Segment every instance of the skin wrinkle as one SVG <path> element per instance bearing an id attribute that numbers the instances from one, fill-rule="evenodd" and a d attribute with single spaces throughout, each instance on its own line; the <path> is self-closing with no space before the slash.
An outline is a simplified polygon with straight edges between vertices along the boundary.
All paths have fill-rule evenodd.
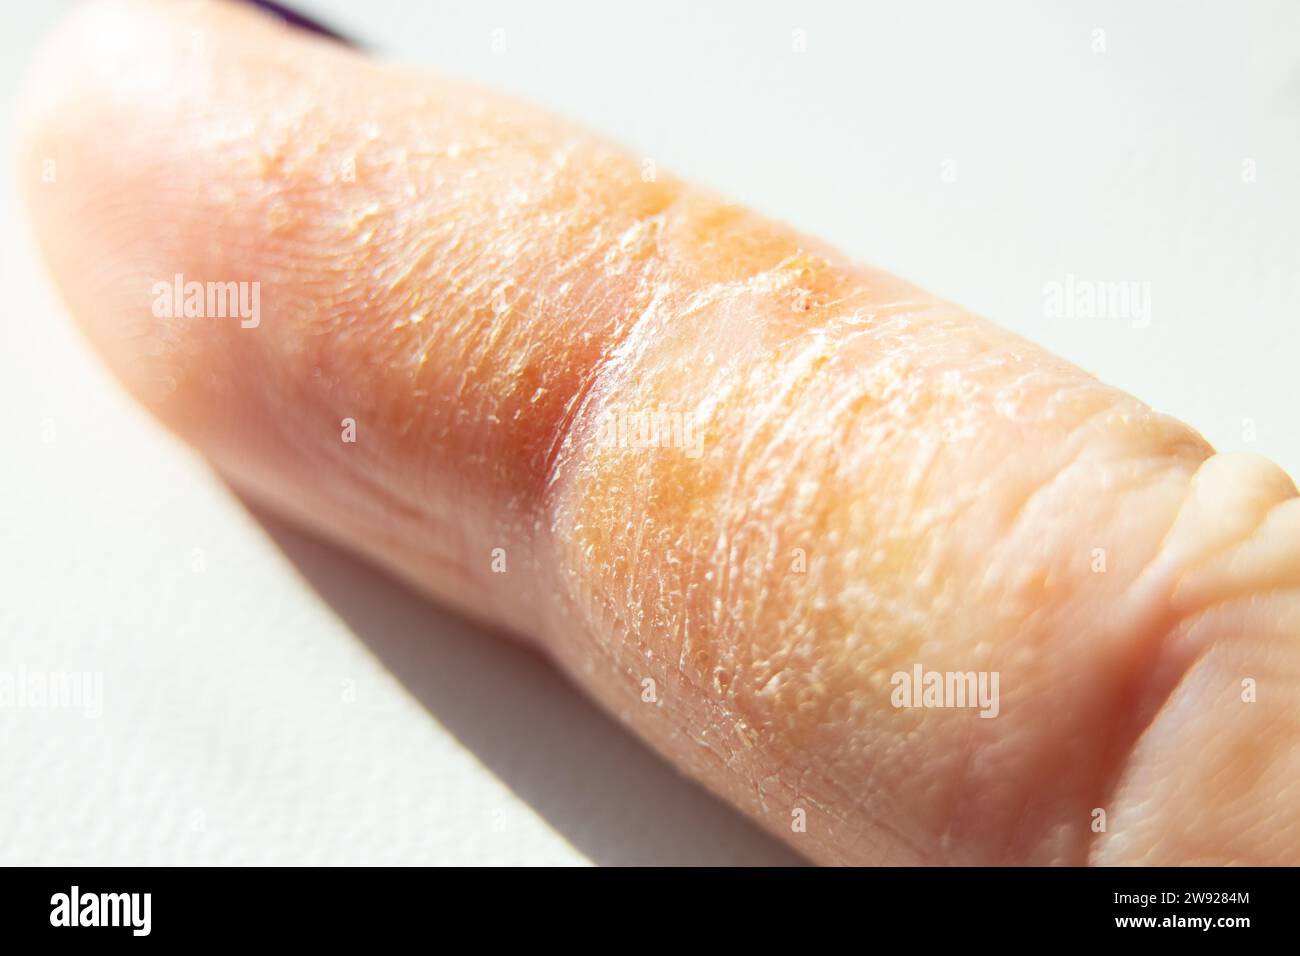
<path id="1" fill-rule="evenodd" d="M 1137 699 L 1134 709 L 1138 725 L 1122 737 L 1121 745 L 1115 748 L 1117 756 L 1099 782 L 1094 800 L 1094 806 L 1104 808 L 1115 806 L 1117 794 L 1125 776 L 1128 763 L 1143 738 L 1155 724 L 1175 693 L 1183 678 L 1194 670 L 1205 651 L 1201 654 L 1193 656 L 1176 676 L 1155 692 L 1155 703 L 1152 702 L 1152 691 L 1149 685 Z M 1104 834 L 1090 829 L 1086 833 L 1087 845 L 1084 861 L 1093 862 L 1104 839 Z"/>
<path id="2" fill-rule="evenodd" d="M 1070 478 L 1070 473 L 1081 465 L 1095 466 L 1096 462 L 1087 459 L 1093 448 L 1086 440 L 1088 428 L 1098 419 L 1107 419 L 1113 411 L 1108 408 L 1095 413 L 1073 432 L 1065 451 L 1065 463 L 1053 463 L 1051 472 L 1037 478 L 1026 494 L 1022 495 L 1004 520 L 1007 527 L 1014 530 L 1022 521 L 1034 502 L 1041 496 L 1052 491 L 1064 479 Z"/>
<path id="3" fill-rule="evenodd" d="M 725 512 L 725 509 L 724 510 Z M 724 644 L 725 646 L 725 643 Z"/>
<path id="4" fill-rule="evenodd" d="M 1168 739 L 1171 726 L 1181 732 L 1187 721 L 1175 708 L 1186 711 L 1184 692 L 1188 685 L 1207 683 L 1204 671 L 1225 654 L 1238 653 L 1246 641 L 1258 634 L 1274 634 L 1278 639 L 1294 641 L 1296 631 L 1292 623 L 1289 636 L 1278 631 L 1297 618 L 1280 609 L 1271 625 L 1263 626 L 1239 610 L 1246 607 L 1252 612 L 1265 606 L 1250 597 L 1175 617 L 1166 632 L 1166 677 L 1160 682 L 1163 693 L 1152 695 L 1151 688 L 1139 711 L 1145 717 L 1139 734 L 1115 772 L 1110 791 L 1112 799 L 1129 811 L 1129 818 L 1139 821 L 1137 833 L 1113 827 L 1103 834 L 1095 834 L 1090 848 L 1089 863 L 1106 863 L 1116 859 L 1111 847 L 1140 841 L 1149 826 L 1142 815 L 1142 799 L 1131 794 L 1133 776 L 1141 770 L 1150 771 L 1150 765 L 1136 762 L 1144 753 L 1148 739 L 1160 732 Z M 1151 843 L 1142 859 L 1135 859 L 1131 848 L 1122 851 L 1130 861 L 1154 865 L 1168 861 L 1160 857 L 1161 843 L 1202 831 L 1219 832 L 1228 816 L 1223 799 L 1218 799 L 1198 780 L 1202 800 L 1192 805 L 1211 815 L 1204 827 L 1195 826 L 1195 820 L 1185 821 L 1184 827 Z M 1243 779 L 1248 773 L 1263 776 L 1277 765 L 1241 759 L 1242 767 L 1220 768 L 1220 779 L 1232 782 L 1251 793 L 1253 784 Z M 1205 863 L 1268 861 L 1269 856 L 1249 854 L 1248 831 L 1236 833 L 1241 856 L 1232 858 L 1211 854 L 1203 858 Z M 1296 760 L 1295 725 L 1285 726 L 1285 710 L 1277 720 L 1283 723 L 1279 739 L 1287 742 L 1292 761 Z M 1273 819 L 1261 818 L 1269 827 L 1268 837 L 1255 846 L 1276 846 L 1284 838 Z M 1186 786 L 1180 768 L 1170 768 L 1171 787 Z M 1282 693 L 1289 696 L 1296 676 L 1292 670 L 1281 684 Z M 1226 615 L 1235 625 L 1224 642 L 1221 621 Z M 1230 690 L 1242 672 L 1231 667 L 1227 685 Z M 1201 709 L 1200 713 L 1213 713 L 1222 721 L 1225 716 L 1219 709 Z M 1259 674 L 1260 661 L 1250 670 L 1266 682 L 1267 674 Z M 1231 724 L 1218 724 L 1224 735 L 1233 729 Z M 1269 608 L 1282 608 L 1275 597 Z M 1280 798 L 1279 806 L 1295 806 Z M 1267 739 L 1261 728 L 1254 733 Z M 1300 610 L 1300 599 L 1291 608 Z M 1178 858 L 1188 859 L 1184 851 Z M 1290 590 L 1295 596 L 1299 587 Z"/>
<path id="5" fill-rule="evenodd" d="M 1186 492 L 1181 505 L 1154 554 L 1135 579 L 1130 592 L 1150 608 L 1136 629 L 1157 635 L 1144 642 L 1150 646 L 1148 662 L 1140 666 L 1137 673 L 1150 676 L 1142 683 L 1142 693 L 1132 695 L 1133 704 L 1124 711 L 1134 726 L 1127 734 L 1119 735 L 1117 744 L 1112 750 L 1114 760 L 1099 789 L 1097 806 L 1110 806 L 1141 743 L 1157 723 L 1181 685 L 1211 650 L 1210 643 L 1184 651 L 1178 636 L 1194 628 L 1196 620 L 1212 612 L 1213 608 L 1202 607 L 1190 610 L 1174 600 L 1182 578 L 1197 565 L 1177 556 L 1170 558 L 1172 541 L 1187 508 L 1193 501 L 1194 489 L 1218 477 L 1223 467 L 1216 461 L 1202 467 Z M 1292 497 L 1254 514 L 1252 524 L 1234 536 L 1216 542 L 1218 553 L 1237 551 L 1257 532 L 1272 509 Z M 1090 831 L 1087 860 L 1095 860 L 1105 836 Z M 1276 485 L 1270 494 L 1296 494 L 1288 478 L 1285 489 Z M 1274 465 L 1267 468 L 1280 475 Z M 1256 490 L 1264 486 L 1263 482 L 1255 484 Z M 1152 601 L 1153 591 L 1160 595 Z"/>
<path id="6" fill-rule="evenodd" d="M 1191 497 L 1184 500 L 1183 505 L 1163 537 L 1151 561 L 1142 567 L 1133 582 L 1133 590 L 1140 592 L 1163 592 L 1169 595 L 1168 602 L 1173 609 L 1188 613 L 1205 610 L 1205 605 L 1189 607 L 1178 599 L 1184 579 L 1208 563 L 1225 555 L 1237 554 L 1267 523 L 1269 516 L 1280 506 L 1297 507 L 1288 503 L 1295 500 L 1296 489 L 1287 477 L 1288 488 L 1280 488 L 1274 483 L 1272 493 L 1276 500 L 1261 513 L 1257 514 L 1253 523 L 1243 527 L 1238 525 L 1234 533 L 1225 537 L 1222 533 L 1208 539 L 1210 546 L 1191 558 L 1178 554 L 1173 546 L 1175 533 L 1182 530 L 1182 521 Z M 1270 464 L 1264 466 L 1280 475 L 1280 470 Z"/>
<path id="7" fill-rule="evenodd" d="M 570 450 L 575 423 L 589 413 L 591 409 L 601 404 L 602 382 L 614 374 L 612 370 L 621 362 L 625 361 L 630 342 L 634 342 L 641 327 L 650 321 L 656 312 L 664 286 L 646 278 L 638 287 L 637 298 L 641 298 L 647 285 L 655 289 L 652 300 L 642 307 L 631 305 L 631 311 L 637 315 L 629 327 L 618 327 L 613 337 L 615 343 L 602 353 L 591 368 L 581 379 L 577 389 L 565 408 L 546 457 L 543 487 L 549 493 L 556 484 Z"/>
<path id="8" fill-rule="evenodd" d="M 1113 696 L 1122 703 L 1127 696 L 1123 689 L 1126 680 L 1137 686 L 1141 684 L 1150 670 L 1148 665 L 1139 660 L 1115 671 L 1119 675 L 1120 687 Z M 1110 730 L 1103 728 L 1093 728 L 1094 733 L 1104 740 L 1112 742 L 1109 749 L 1112 754 L 1126 752 L 1128 736 L 1119 730 Z M 1136 640 L 1126 639 L 1125 643 L 1135 648 L 1148 647 L 1145 655 L 1149 660 L 1160 652 L 1160 646 L 1157 640 Z M 1111 628 L 1112 633 L 1119 635 L 1134 634 L 1140 636 L 1144 628 L 1137 621 L 1130 623 L 1122 623 Z M 1116 714 L 1114 723 L 1117 728 L 1123 725 L 1127 708 L 1119 706 L 1101 712 Z M 1060 627 L 1046 622 L 1040 631 L 1045 634 L 1060 631 Z M 1086 836 L 1083 828 L 1088 821 L 1080 816 L 1075 825 L 1075 829 Z M 1107 805 L 1099 798 L 1094 798 L 1093 806 Z M 1111 613 L 1122 619 L 1128 616 L 1113 609 Z M 1028 805 L 1027 795 L 1022 804 Z M 1040 629 L 1031 627 L 1031 631 Z M 1105 777 L 1104 769 L 1101 776 Z"/>
<path id="9" fill-rule="evenodd" d="M 1251 594 L 1264 594 L 1291 588 L 1300 568 L 1300 556 L 1286 553 L 1276 546 L 1277 542 L 1300 541 L 1300 499 L 1290 498 L 1276 504 L 1268 510 L 1257 531 L 1242 542 L 1234 552 L 1209 557 L 1181 576 L 1175 587 L 1173 599 L 1178 607 L 1207 607 Z"/>

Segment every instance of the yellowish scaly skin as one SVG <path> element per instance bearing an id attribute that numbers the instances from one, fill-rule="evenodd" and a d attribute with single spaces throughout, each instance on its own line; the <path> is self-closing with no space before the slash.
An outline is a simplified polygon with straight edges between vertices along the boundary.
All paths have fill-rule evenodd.
<path id="1" fill-rule="evenodd" d="M 250 495 L 375 559 L 428 593 L 536 643 L 654 747 L 815 860 L 838 863 L 1299 862 L 1300 513 L 1290 479 L 1261 460 L 1217 457 L 1194 432 L 998 328 L 774 223 L 662 175 L 647 182 L 641 161 L 533 108 L 450 80 L 397 71 L 280 29 L 233 5 L 90 4 L 56 38 L 28 99 L 26 170 L 57 154 L 64 189 L 29 188 L 38 235 L 71 309 L 129 387 Z M 262 282 L 263 325 L 158 321 L 149 312 L 151 281 L 171 277 Z M 894 707 L 890 675 L 915 667 L 999 673 L 998 713 Z M 639 449 L 610 439 L 609 423 L 650 411 L 670 416 L 683 441 Z M 340 443 L 340 419 L 359 422 L 364 441 Z M 212 41 L 195 53 L 196 28 Z"/>
<path id="2" fill-rule="evenodd" d="M 666 217 L 663 277 L 616 359 L 604 366 L 556 470 L 550 510 L 569 597 L 554 631 L 582 635 L 574 655 L 585 667 L 607 667 L 605 703 L 691 759 L 698 772 L 738 782 L 727 796 L 776 821 L 803 807 L 836 855 L 887 862 L 1079 862 L 1087 857 L 1093 808 L 1105 804 L 1112 777 L 1141 724 L 1134 689 L 1157 662 L 1164 617 L 1157 593 L 1132 594 L 1127 587 L 1152 558 L 1192 471 L 1208 451 L 1193 433 L 1035 349 L 897 282 L 775 241 L 772 260 L 751 275 L 704 286 L 676 279 L 677 230 L 692 231 Z M 997 671 L 1003 688 L 999 718 L 979 721 L 968 711 L 895 710 L 889 676 L 919 663 L 931 669 Z M 695 416 L 704 437 L 700 458 L 676 449 L 607 448 L 595 433 L 606 409 L 628 406 L 674 409 Z M 648 676 L 659 689 L 651 715 L 637 693 Z M 744 235 L 784 233 L 751 218 Z M 1051 736 L 1017 732 L 1045 721 L 1058 725 Z M 1097 548 L 1106 553 L 1106 574 L 1093 572 Z M 592 657 L 582 644 L 594 637 L 603 652 Z"/>

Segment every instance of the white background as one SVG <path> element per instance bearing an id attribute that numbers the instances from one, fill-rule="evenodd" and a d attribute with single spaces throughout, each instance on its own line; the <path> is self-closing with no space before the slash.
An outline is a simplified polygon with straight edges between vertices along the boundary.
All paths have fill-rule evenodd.
<path id="1" fill-rule="evenodd" d="M 990 316 L 1200 428 L 1219 448 L 1262 452 L 1300 474 L 1296 362 L 1300 352 L 1300 3 L 1142 3 L 416 3 L 335 1 L 302 4 L 386 54 L 510 90 L 598 128 L 661 166 L 717 188 Z M 0 41 L 4 190 L 0 200 L 0 410 L 0 669 L 103 671 L 104 716 L 0 708 L 0 863 L 768 863 L 795 859 L 752 826 L 675 774 L 531 656 L 450 619 L 350 559 L 248 511 L 186 450 L 128 401 L 75 334 L 40 268 L 14 188 L 11 111 L 34 47 L 64 4 L 6 4 Z M 1152 323 L 1044 318 L 1043 285 L 1066 277 L 1150 282 Z M 794 30 L 804 30 L 806 53 L 793 52 Z M 490 49 L 499 28 L 507 52 Z"/>

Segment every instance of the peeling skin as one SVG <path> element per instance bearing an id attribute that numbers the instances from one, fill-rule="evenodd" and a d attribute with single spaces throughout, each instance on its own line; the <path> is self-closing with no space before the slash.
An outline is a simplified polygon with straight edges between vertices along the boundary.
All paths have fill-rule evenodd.
<path id="1" fill-rule="evenodd" d="M 131 390 L 250 495 L 369 556 L 431 595 L 532 642 L 668 758 L 817 861 L 851 863 L 1300 862 L 1296 703 L 1300 517 L 1291 480 L 1267 463 L 1213 455 L 1198 434 L 990 323 L 732 203 L 666 176 L 644 182 L 640 160 L 532 107 L 454 81 L 395 70 L 278 29 L 235 5 L 88 5 L 56 40 L 28 101 L 28 170 L 57 154 L 64 189 L 29 188 L 36 227 L 70 308 Z M 266 319 L 255 334 L 221 322 L 163 324 L 149 318 L 147 278 L 182 272 L 189 278 L 261 281 Z M 958 709 L 894 709 L 889 676 L 919 663 L 930 669 L 998 671 L 1002 696 L 996 720 Z M 700 457 L 673 447 L 615 447 L 599 439 L 602 414 L 626 407 L 688 413 L 704 432 Z M 1244 672 L 1260 676 L 1270 701 L 1244 709 L 1233 696 Z M 196 60 L 189 41 L 196 26 L 211 32 L 210 54 Z M 340 419 L 358 422 L 359 442 L 339 442 Z M 1096 807 L 1108 809 L 1110 831 L 1091 831 Z M 807 832 L 791 832 L 793 809 L 806 811 Z M 508 555 L 509 573 L 492 572 L 495 548 Z"/>
<path id="2" fill-rule="evenodd" d="M 1136 569 L 1152 554 L 1205 447 L 1191 432 L 983 323 L 888 279 L 829 262 L 811 282 L 837 291 L 810 311 L 789 310 L 779 269 L 683 292 L 681 308 L 670 277 L 656 316 L 641 320 L 590 396 L 584 422 L 571 430 L 552 483 L 551 514 L 571 597 L 555 631 L 603 635 L 606 680 L 629 700 L 643 675 L 653 676 L 676 706 L 677 732 L 693 740 L 700 774 L 721 766 L 738 780 L 766 780 L 760 794 L 729 793 L 734 800 L 792 806 L 813 798 L 789 787 L 790 770 L 834 788 L 818 820 L 857 858 L 873 856 L 872 831 L 922 805 L 916 831 L 896 831 L 895 862 L 933 860 L 938 845 L 952 862 L 995 859 L 1078 860 L 1086 851 L 1089 802 L 1111 759 L 1118 712 L 1078 675 L 1082 664 L 1100 680 L 1135 653 L 1131 634 L 1113 633 L 1119 612 L 1089 621 L 1089 608 L 1125 608 L 1124 572 L 1098 577 L 1087 568 L 1092 549 L 1119 533 Z M 888 675 L 917 661 L 945 661 L 948 669 L 1001 671 L 1013 725 L 1072 715 L 1060 739 L 1008 739 L 1004 723 L 973 724 L 967 713 L 899 714 L 889 706 Z M 700 410 L 707 419 L 704 457 L 599 447 L 590 433 L 599 405 L 625 398 Z M 1055 791 L 1037 817 L 1026 810 L 1027 792 L 1011 801 L 996 780 L 1050 780 Z M 1025 687 L 1064 687 L 1080 682 L 1077 699 L 1023 693 Z M 806 573 L 790 572 L 796 547 L 809 555 Z M 1092 652 L 1070 655 L 1067 643 Z"/>

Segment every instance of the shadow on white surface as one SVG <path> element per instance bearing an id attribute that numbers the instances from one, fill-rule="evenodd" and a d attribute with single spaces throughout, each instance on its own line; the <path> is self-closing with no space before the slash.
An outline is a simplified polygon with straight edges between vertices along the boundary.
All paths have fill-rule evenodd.
<path id="1" fill-rule="evenodd" d="M 805 861 L 665 763 L 581 694 L 541 657 L 430 603 L 371 566 L 249 505 L 250 510 L 301 574 L 355 634 L 435 720 L 584 856 L 600 865 L 802 865 Z"/>

